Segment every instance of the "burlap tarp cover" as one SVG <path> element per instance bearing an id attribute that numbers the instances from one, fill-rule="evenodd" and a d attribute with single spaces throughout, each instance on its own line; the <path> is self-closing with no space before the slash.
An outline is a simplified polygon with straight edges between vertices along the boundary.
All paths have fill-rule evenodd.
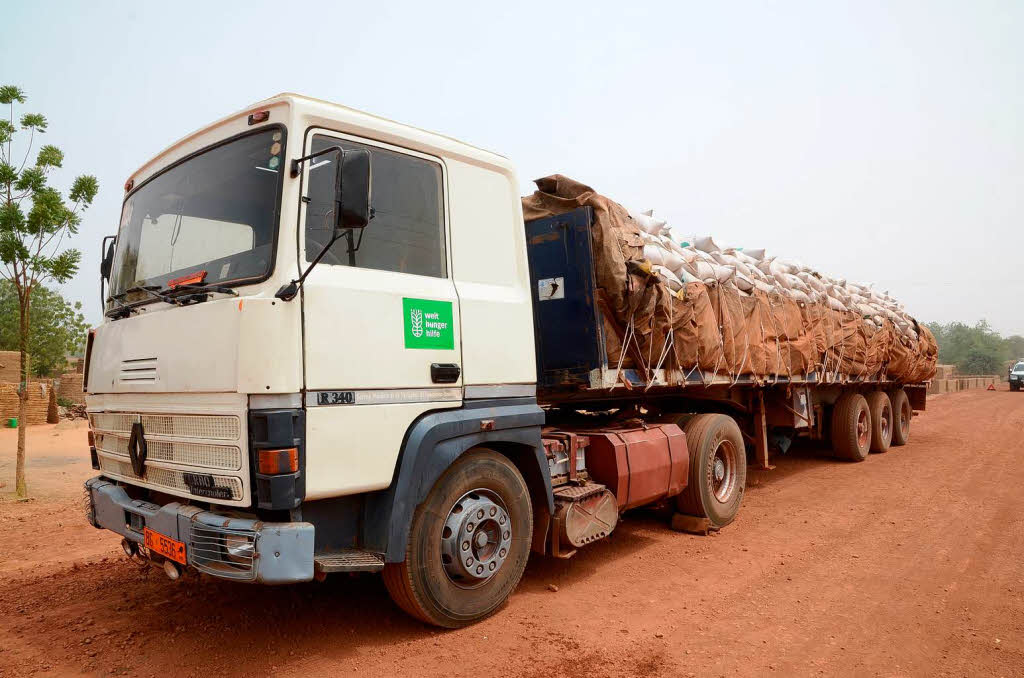
<path id="1" fill-rule="evenodd" d="M 934 376 L 938 353 L 936 341 L 926 326 L 917 324 L 918 341 L 914 342 L 887 325 L 878 330 L 863 322 L 858 313 L 836 311 L 823 302 L 806 303 L 757 290 L 746 294 L 730 284 L 687 283 L 676 293 L 654 276 L 643 256 L 643 238 L 625 208 L 587 186 L 559 174 L 536 180 L 538 190 L 522 200 L 525 221 L 562 214 L 587 205 L 594 213 L 592 240 L 597 289 L 605 315 L 606 348 L 610 365 L 636 368 L 647 375 L 660 368 L 690 373 L 696 368 L 709 373 L 738 377 L 746 374 L 766 381 L 816 372 L 823 381 L 840 381 L 846 378 L 889 379 L 905 383 L 921 382 Z"/>

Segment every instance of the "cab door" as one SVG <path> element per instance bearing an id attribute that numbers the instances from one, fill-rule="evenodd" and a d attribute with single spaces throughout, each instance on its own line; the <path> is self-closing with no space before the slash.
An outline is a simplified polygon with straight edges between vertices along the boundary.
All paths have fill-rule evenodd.
<path id="1" fill-rule="evenodd" d="M 444 165 L 438 158 L 334 132 L 314 129 L 307 137 L 307 155 L 337 145 L 343 148 L 365 148 L 371 154 L 371 221 L 365 229 L 353 230 L 334 243 L 303 286 L 305 376 L 307 417 L 306 497 L 314 499 L 384 488 L 390 484 L 401 443 L 410 424 L 425 411 L 460 406 L 462 398 L 462 368 L 458 298 L 450 272 Z M 301 266 L 308 265 L 330 239 L 333 227 L 333 178 L 338 156 L 329 152 L 305 164 L 300 221 Z"/>

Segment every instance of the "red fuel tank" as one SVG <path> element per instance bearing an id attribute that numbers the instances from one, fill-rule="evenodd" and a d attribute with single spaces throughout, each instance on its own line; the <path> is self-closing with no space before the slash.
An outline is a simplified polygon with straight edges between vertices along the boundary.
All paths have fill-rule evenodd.
<path id="1" fill-rule="evenodd" d="M 688 452 L 683 431 L 676 424 L 657 424 L 641 428 L 604 429 L 585 432 L 590 442 L 586 455 L 586 465 L 591 477 L 611 490 L 615 496 L 620 510 L 634 508 L 679 494 L 686 487 L 688 475 Z"/>

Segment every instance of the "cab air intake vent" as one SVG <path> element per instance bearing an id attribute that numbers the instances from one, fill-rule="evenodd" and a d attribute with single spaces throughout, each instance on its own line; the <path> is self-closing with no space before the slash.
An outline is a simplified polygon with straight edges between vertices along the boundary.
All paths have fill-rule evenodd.
<path id="1" fill-rule="evenodd" d="M 157 380 L 157 358 L 141 358 L 125 360 L 121 362 L 117 380 L 122 383 L 155 383 Z"/>

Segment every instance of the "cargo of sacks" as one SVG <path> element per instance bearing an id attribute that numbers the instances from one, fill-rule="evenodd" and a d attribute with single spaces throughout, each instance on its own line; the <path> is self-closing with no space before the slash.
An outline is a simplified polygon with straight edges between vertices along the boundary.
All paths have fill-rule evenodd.
<path id="1" fill-rule="evenodd" d="M 586 205 L 594 211 L 592 239 L 597 287 L 604 311 L 608 359 L 611 366 L 632 367 L 647 373 L 661 369 L 686 373 L 701 372 L 732 377 L 751 376 L 763 381 L 815 374 L 819 381 L 843 381 L 848 379 L 889 380 L 910 383 L 928 380 L 935 372 L 937 345 L 929 330 L 911 317 L 897 301 L 867 285 L 836 278 L 763 250 L 722 247 L 710 237 L 679 233 L 651 210 L 633 211 L 560 174 L 537 180 L 538 191 L 522 199 L 525 220 L 562 214 Z"/>

